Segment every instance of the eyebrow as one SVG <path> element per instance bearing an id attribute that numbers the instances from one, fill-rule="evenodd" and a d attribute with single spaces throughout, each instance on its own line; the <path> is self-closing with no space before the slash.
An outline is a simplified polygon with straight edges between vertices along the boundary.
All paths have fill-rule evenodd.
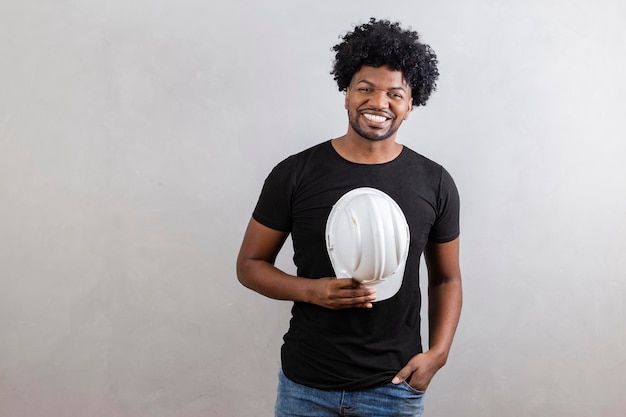
<path id="1" fill-rule="evenodd" d="M 355 84 L 364 83 L 375 88 L 377 86 L 372 82 L 366 79 L 364 79 L 357 81 L 357 83 Z M 391 87 L 387 90 L 389 91 L 394 90 L 400 90 L 404 92 L 406 92 L 405 88 L 399 86 L 397 87 Z"/>

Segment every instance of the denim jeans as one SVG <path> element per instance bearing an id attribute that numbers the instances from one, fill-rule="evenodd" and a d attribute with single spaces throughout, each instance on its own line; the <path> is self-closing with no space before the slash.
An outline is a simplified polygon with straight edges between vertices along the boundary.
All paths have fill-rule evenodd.
<path id="1" fill-rule="evenodd" d="M 420 417 L 423 412 L 423 403 L 424 393 L 414 389 L 405 382 L 396 385 L 390 383 L 382 386 L 355 391 L 323 390 L 308 387 L 294 382 L 287 378 L 281 370 L 279 376 L 278 390 L 275 411 L 275 417 L 334 417 L 338 416 L 367 417 Z"/>

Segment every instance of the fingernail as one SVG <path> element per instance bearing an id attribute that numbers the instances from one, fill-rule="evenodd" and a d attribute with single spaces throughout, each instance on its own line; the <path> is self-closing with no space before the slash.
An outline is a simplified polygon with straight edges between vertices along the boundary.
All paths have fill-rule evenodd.
<path id="1" fill-rule="evenodd" d="M 395 384 L 399 384 L 401 382 L 399 378 L 397 377 L 395 377 L 392 379 L 392 383 Z"/>

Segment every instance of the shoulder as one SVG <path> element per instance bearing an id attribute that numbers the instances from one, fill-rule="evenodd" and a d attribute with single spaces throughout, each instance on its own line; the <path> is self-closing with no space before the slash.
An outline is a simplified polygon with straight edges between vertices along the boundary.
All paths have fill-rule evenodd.
<path id="1" fill-rule="evenodd" d="M 330 140 L 317 144 L 290 156 L 285 160 L 296 161 L 300 161 L 319 158 L 318 157 L 327 155 L 332 152 L 332 146 Z"/>
<path id="2" fill-rule="evenodd" d="M 284 174 L 289 173 L 296 173 L 303 170 L 317 162 L 327 160 L 332 152 L 332 148 L 330 141 L 326 141 L 289 156 L 277 164 L 272 171 L 273 174 L 280 173 Z"/>
<path id="3" fill-rule="evenodd" d="M 445 172 L 447 172 L 444 167 L 440 164 L 430 159 L 406 146 L 405 145 L 403 151 L 404 161 L 407 163 L 413 165 L 433 174 L 437 174 L 441 175 Z"/>
<path id="4" fill-rule="evenodd" d="M 421 184 L 439 193 L 458 193 L 454 179 L 447 169 L 440 164 L 420 154 L 405 146 L 406 166 L 410 171 L 415 172 Z"/>

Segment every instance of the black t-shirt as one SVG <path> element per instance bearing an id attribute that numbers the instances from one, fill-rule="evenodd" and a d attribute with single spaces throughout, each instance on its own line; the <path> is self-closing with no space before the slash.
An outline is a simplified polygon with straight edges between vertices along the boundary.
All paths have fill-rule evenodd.
<path id="1" fill-rule="evenodd" d="M 268 176 L 253 214 L 254 219 L 267 227 L 291 233 L 298 276 L 312 278 L 335 276 L 326 248 L 325 237 L 326 222 L 333 205 L 348 191 L 361 187 L 371 187 L 381 190 L 395 200 L 405 214 L 410 232 L 410 244 L 403 282 L 399 292 L 387 300 L 375 302 L 372 309 L 356 309 L 332 310 L 306 303 L 294 302 L 289 329 L 285 335 L 281 353 L 283 371 L 287 377 L 301 384 L 322 389 L 356 390 L 387 383 L 416 354 L 421 352 L 419 266 L 420 258 L 427 241 L 445 243 L 459 236 L 459 197 L 453 180 L 443 167 L 405 147 L 397 158 L 384 164 L 356 164 L 343 159 L 327 141 L 288 158 L 277 165 Z"/>

